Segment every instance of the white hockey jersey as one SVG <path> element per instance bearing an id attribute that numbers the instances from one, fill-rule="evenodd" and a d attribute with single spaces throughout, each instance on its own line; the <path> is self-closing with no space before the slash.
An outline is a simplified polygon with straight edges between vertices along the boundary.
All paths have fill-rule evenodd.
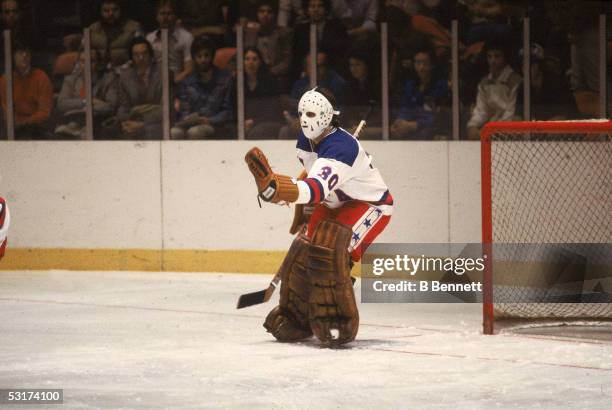
<path id="1" fill-rule="evenodd" d="M 359 200 L 379 206 L 384 209 L 384 213 L 389 215 L 392 209 L 393 201 L 387 186 L 382 178 L 378 169 L 373 166 L 371 157 L 363 148 L 357 139 L 348 132 L 341 128 L 336 128 L 315 146 L 301 131 L 297 143 L 297 154 L 298 158 L 308 173 L 308 177 L 302 181 L 298 181 L 299 195 L 297 203 L 317 203 L 322 202 L 330 208 L 337 208 L 345 202 L 352 200 Z"/>

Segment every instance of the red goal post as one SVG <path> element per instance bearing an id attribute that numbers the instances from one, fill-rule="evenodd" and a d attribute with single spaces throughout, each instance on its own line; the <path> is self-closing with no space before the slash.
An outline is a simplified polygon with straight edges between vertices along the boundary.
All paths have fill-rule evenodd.
<path id="1" fill-rule="evenodd" d="M 612 121 L 606 120 L 581 121 L 493 122 L 486 124 L 481 131 L 482 248 L 486 255 L 483 281 L 483 330 L 485 334 L 494 334 L 496 316 L 503 316 L 510 307 L 510 316 L 529 320 L 540 317 L 612 319 L 612 304 L 566 304 L 562 306 L 518 303 L 501 305 L 494 300 L 493 280 L 494 276 L 493 245 L 503 243 L 612 243 L 612 202 L 610 190 L 612 186 Z"/>

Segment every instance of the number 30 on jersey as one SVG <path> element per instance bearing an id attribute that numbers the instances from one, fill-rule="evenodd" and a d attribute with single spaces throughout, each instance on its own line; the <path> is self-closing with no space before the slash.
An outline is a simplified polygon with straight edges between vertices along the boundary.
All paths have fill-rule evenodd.
<path id="1" fill-rule="evenodd" d="M 332 174 L 332 169 L 328 166 L 324 166 L 323 168 L 322 166 L 320 173 L 316 175 L 320 177 L 324 180 L 327 181 L 328 187 L 330 191 L 337 185 L 339 178 L 337 174 L 330 175 Z"/>

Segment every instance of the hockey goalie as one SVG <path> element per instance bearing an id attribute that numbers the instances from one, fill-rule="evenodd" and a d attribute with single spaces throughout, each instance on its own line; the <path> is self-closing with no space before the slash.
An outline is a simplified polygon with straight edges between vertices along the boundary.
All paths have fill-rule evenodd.
<path id="1" fill-rule="evenodd" d="M 5 251 L 7 243 L 7 235 L 10 222 L 10 217 L 8 209 L 6 202 L 4 198 L 0 197 L 0 260 L 3 258 Z"/>
<path id="2" fill-rule="evenodd" d="M 326 346 L 333 347 L 355 340 L 359 325 L 359 316 L 350 274 L 351 266 L 360 259 L 364 250 L 384 229 L 389 222 L 393 207 L 393 199 L 377 168 L 372 163 L 372 159 L 354 136 L 340 127 L 335 99 L 327 89 L 316 88 L 305 93 L 299 101 L 298 112 L 301 129 L 297 142 L 297 157 L 305 169 L 298 179 L 272 171 L 265 154 L 257 148 L 250 149 L 245 159 L 254 177 L 261 200 L 277 204 L 296 203 L 296 215 L 290 232 L 296 236 L 280 268 L 280 303 L 267 316 L 263 326 L 277 339 L 283 342 L 294 342 L 315 336 Z M 312 208 L 312 214 L 303 211 Z"/>

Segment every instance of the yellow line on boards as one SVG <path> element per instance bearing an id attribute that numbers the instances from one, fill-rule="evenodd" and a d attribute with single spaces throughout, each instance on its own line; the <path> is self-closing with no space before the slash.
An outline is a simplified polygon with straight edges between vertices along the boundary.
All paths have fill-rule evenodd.
<path id="1" fill-rule="evenodd" d="M 4 257 L 0 262 L 0 270 L 43 270 L 58 269 L 62 270 L 115 271 L 159 271 L 200 272 L 275 273 L 283 259 L 285 252 L 281 251 L 208 250 L 167 250 L 133 249 L 83 249 L 63 248 L 59 249 L 39 248 L 8 248 Z"/>
<path id="2" fill-rule="evenodd" d="M 8 248 L 4 257 L 0 262 L 0 271 L 19 270 L 53 270 L 106 271 L 150 271 L 195 272 L 250 273 L 273 274 L 278 270 L 286 253 L 285 251 L 243 250 L 168 250 L 134 249 L 85 249 L 63 248 Z M 351 272 L 353 276 L 360 276 L 361 267 L 358 263 Z"/>

